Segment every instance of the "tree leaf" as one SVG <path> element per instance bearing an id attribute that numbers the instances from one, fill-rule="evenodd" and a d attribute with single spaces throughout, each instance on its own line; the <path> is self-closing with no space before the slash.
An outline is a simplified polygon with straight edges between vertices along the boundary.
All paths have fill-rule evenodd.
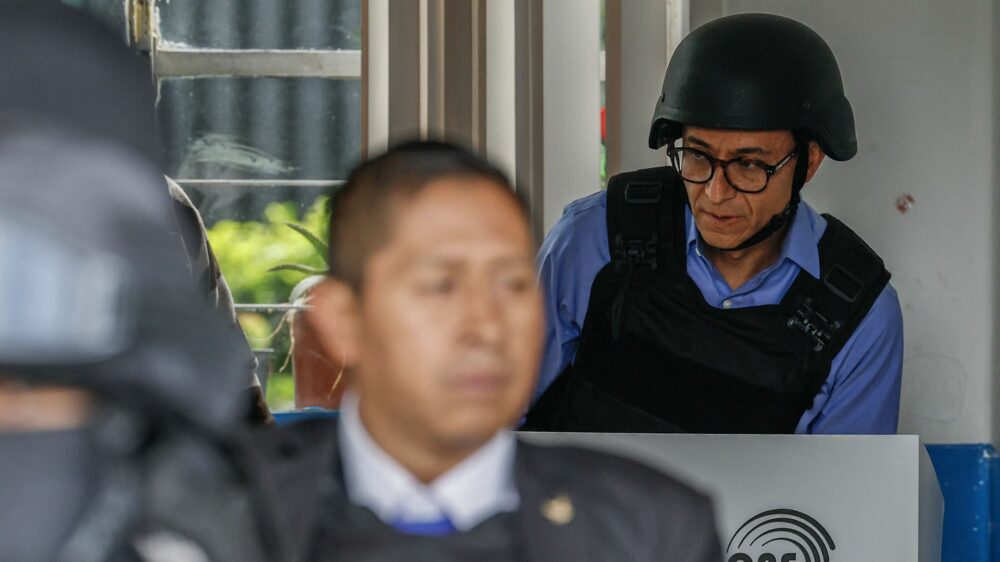
<path id="1" fill-rule="evenodd" d="M 317 237 L 317 236 L 302 226 L 296 223 L 286 222 L 287 225 L 308 240 L 325 264 L 329 265 L 327 261 L 328 255 L 328 245 Z"/>

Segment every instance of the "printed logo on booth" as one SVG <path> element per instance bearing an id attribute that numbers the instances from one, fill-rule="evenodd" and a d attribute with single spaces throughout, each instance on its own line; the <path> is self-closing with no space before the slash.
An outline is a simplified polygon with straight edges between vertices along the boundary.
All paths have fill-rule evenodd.
<path id="1" fill-rule="evenodd" d="M 831 552 L 835 550 L 835 544 L 830 534 L 816 519 L 802 512 L 790 509 L 772 509 L 749 518 L 734 534 L 727 545 L 727 562 L 831 562 Z"/>

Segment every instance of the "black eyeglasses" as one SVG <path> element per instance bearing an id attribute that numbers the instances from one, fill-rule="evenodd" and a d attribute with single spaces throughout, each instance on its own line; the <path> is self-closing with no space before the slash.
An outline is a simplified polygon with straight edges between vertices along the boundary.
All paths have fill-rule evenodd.
<path id="1" fill-rule="evenodd" d="M 746 193 L 760 193 L 767 187 L 769 179 L 797 155 L 798 149 L 794 149 L 773 166 L 758 160 L 743 157 L 726 160 L 720 160 L 700 150 L 687 147 L 668 147 L 667 152 L 675 169 L 684 180 L 695 183 L 707 183 L 713 178 L 716 167 L 720 166 L 727 181 L 735 190 Z"/>

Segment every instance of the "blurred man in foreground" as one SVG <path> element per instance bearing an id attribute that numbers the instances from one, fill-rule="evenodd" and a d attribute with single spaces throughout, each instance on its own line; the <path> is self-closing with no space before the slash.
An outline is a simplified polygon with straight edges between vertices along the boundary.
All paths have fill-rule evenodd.
<path id="1" fill-rule="evenodd" d="M 270 462 L 287 537 L 297 536 L 302 557 L 318 560 L 649 560 L 718 561 L 720 557 L 710 500 L 665 475 L 631 461 L 583 449 L 534 446 L 518 441 L 512 431 L 534 387 L 544 320 L 534 269 L 534 247 L 525 210 L 504 175 L 472 154 L 444 143 L 404 144 L 358 167 L 331 203 L 329 278 L 314 290 L 308 320 L 320 334 L 328 354 L 347 365 L 348 386 L 338 423 L 311 422 L 274 435 L 262 453 Z"/>
<path id="2" fill-rule="evenodd" d="M 0 5 L 0 122 L 46 123 L 113 141 L 123 150 L 147 161 L 159 169 L 161 159 L 157 134 L 154 80 L 148 57 L 130 50 L 120 39 L 84 11 L 68 7 L 55 0 L 5 0 Z M 214 306 L 231 317 L 231 332 L 242 334 L 235 317 L 228 288 L 206 238 L 200 216 L 180 187 L 168 181 L 169 187 L 161 182 L 160 190 L 169 190 L 171 199 L 161 203 L 173 209 L 173 217 L 169 227 L 177 243 L 186 250 L 187 257 L 181 265 L 198 284 L 199 291 L 208 296 Z M 244 344 L 245 389 L 241 389 L 253 422 L 267 422 L 270 418 L 254 376 L 254 357 L 248 346 Z"/>

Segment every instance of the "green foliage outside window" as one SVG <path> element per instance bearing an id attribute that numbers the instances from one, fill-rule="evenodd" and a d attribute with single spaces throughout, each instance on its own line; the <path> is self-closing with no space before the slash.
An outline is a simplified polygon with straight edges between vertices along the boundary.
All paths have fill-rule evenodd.
<path id="1" fill-rule="evenodd" d="M 295 263 L 318 268 L 324 267 L 324 260 L 303 236 L 288 226 L 289 223 L 300 225 L 325 241 L 327 225 L 327 197 L 319 197 L 300 217 L 298 204 L 290 202 L 269 204 L 265 209 L 263 219 L 243 221 L 222 220 L 207 229 L 209 241 L 237 304 L 274 304 L 287 303 L 293 287 L 308 275 L 295 271 L 267 271 L 273 267 L 285 263 Z M 275 350 L 269 357 L 267 399 L 272 410 L 291 409 L 294 398 L 290 362 L 287 357 L 290 343 L 289 331 L 282 312 L 254 311 L 239 312 L 239 320 L 253 349 L 271 348 Z"/>

